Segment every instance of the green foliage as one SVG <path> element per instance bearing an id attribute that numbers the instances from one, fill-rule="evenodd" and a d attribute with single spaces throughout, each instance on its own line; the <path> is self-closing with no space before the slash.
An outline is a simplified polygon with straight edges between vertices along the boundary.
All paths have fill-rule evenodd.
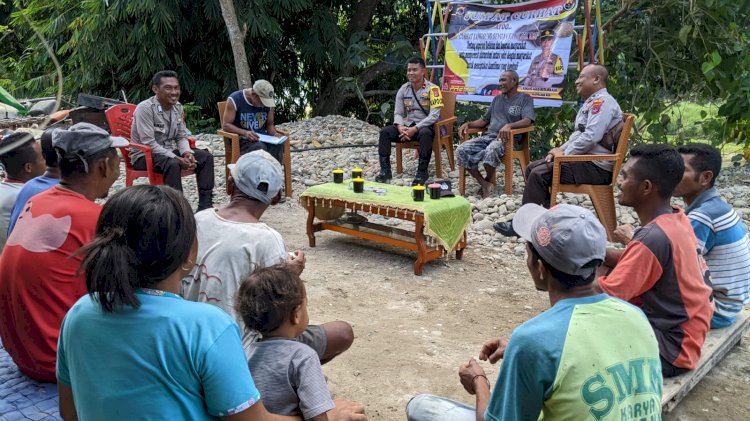
<path id="1" fill-rule="evenodd" d="M 604 16 L 612 15 L 623 5 L 628 6 L 610 28 L 605 60 L 610 72 L 610 90 L 624 108 L 638 115 L 636 138 L 641 141 L 660 142 L 668 141 L 668 136 L 676 135 L 678 140 L 691 138 L 697 135 L 706 137 L 715 145 L 735 142 L 747 145 L 750 140 L 748 129 L 750 125 L 750 41 L 745 27 L 738 24 L 750 18 L 750 3 L 730 0 L 692 1 L 677 0 L 647 1 L 630 0 L 622 2 L 605 2 Z M 718 104 L 718 110 L 715 114 L 707 112 L 688 126 L 673 109 L 686 101 L 697 99 Z"/>
<path id="2" fill-rule="evenodd" d="M 217 3 L 182 0 L 154 1 L 94 0 L 48 2 L 44 0 L 15 1 L 12 37 L 18 48 L 6 51 L 4 42 L 0 62 L 3 76 L 10 76 L 1 83 L 18 94 L 32 96 L 50 95 L 54 90 L 55 77 L 46 49 L 34 36 L 31 25 L 38 28 L 62 63 L 66 92 L 73 95 L 82 92 L 114 97 L 122 89 L 131 102 L 150 96 L 148 81 L 155 71 L 170 67 L 178 72 L 183 88 L 183 102 L 196 102 L 208 115 L 215 112 L 214 104 L 236 88 L 231 53 L 223 20 Z M 359 72 L 382 61 L 387 63 L 386 69 L 400 69 L 405 58 L 416 53 L 408 39 L 417 39 L 423 31 L 422 25 L 414 25 L 414 16 L 424 16 L 424 5 L 405 0 L 385 0 L 377 2 L 370 30 L 348 34 L 347 30 L 358 3 L 347 1 L 329 1 L 324 4 L 308 0 L 237 0 L 235 4 L 239 20 L 247 29 L 246 49 L 252 64 L 253 78 L 271 79 L 280 95 L 277 120 L 300 117 L 321 98 L 321 90 L 332 78 L 346 91 L 347 75 L 354 83 L 352 90 L 361 93 L 342 100 L 357 116 L 363 116 L 375 105 L 360 94 L 367 89 L 386 89 L 401 82 L 402 72 L 361 82 L 355 78 Z"/>
<path id="3" fill-rule="evenodd" d="M 177 71 L 183 87 L 183 101 L 201 108 L 189 117 L 194 130 L 216 117 L 215 103 L 237 88 L 230 45 L 219 5 L 217 1 L 169 0 L 79 0 L 0 0 L 0 84 L 18 97 L 48 95 L 54 92 L 56 76 L 48 53 L 31 28 L 36 27 L 47 40 L 63 66 L 65 94 L 74 96 L 79 92 L 114 97 L 123 89 L 131 103 L 150 96 L 148 81 L 154 72 L 168 67 Z M 635 141 L 659 142 L 704 137 L 715 144 L 750 143 L 750 46 L 745 23 L 750 19 L 750 3 L 743 1 L 626 0 L 604 3 L 604 20 L 617 16 L 607 27 L 606 65 L 610 70 L 610 90 L 625 111 L 636 113 Z M 279 94 L 278 122 L 298 118 L 313 112 L 352 115 L 381 125 L 391 118 L 395 90 L 405 81 L 403 65 L 406 58 L 417 53 L 417 41 L 425 31 L 426 7 L 424 1 L 398 0 L 234 0 L 239 22 L 248 29 L 245 43 L 253 79 L 270 79 Z M 558 109 L 538 109 L 535 136 L 539 157 L 549 145 L 559 144 L 572 130 L 573 109 L 568 106 Z M 711 104 L 705 115 L 679 107 L 687 101 Z M 577 101 L 573 84 L 576 72 L 571 72 L 564 92 L 567 101 Z M 474 116 L 470 107 L 458 106 L 459 121 Z M 357 22 L 359 5 L 367 5 L 366 25 Z"/>
<path id="4" fill-rule="evenodd" d="M 203 114 L 201 107 L 192 102 L 182 104 L 185 115 L 186 127 L 194 133 L 215 133 L 216 129 L 219 124 L 219 120 L 216 118 L 211 116 L 207 116 Z"/>

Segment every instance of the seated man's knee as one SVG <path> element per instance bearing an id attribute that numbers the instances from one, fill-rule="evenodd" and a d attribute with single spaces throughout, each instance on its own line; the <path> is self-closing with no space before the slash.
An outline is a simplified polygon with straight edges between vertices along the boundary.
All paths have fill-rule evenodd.
<path id="1" fill-rule="evenodd" d="M 468 155 L 467 150 L 466 143 L 461 143 L 456 149 L 455 154 L 456 152 L 457 161 L 460 162 L 466 161 L 467 155 Z"/>
<path id="2" fill-rule="evenodd" d="M 389 125 L 380 129 L 380 133 L 381 137 L 386 136 L 390 137 L 396 135 L 396 137 L 399 133 L 398 128 L 394 125 Z"/>
<path id="3" fill-rule="evenodd" d="M 164 168 L 165 172 L 176 171 L 181 171 L 181 167 L 179 161 L 175 158 L 169 158 L 164 164 Z"/>
<path id="4" fill-rule="evenodd" d="M 432 395 L 426 394 L 420 394 L 413 397 L 407 402 L 406 406 L 406 410 L 407 420 L 412 421 L 416 421 L 420 420 L 423 413 L 423 406 L 430 403 Z"/>
<path id="5" fill-rule="evenodd" d="M 327 340 L 327 344 L 323 360 L 328 360 L 349 349 L 354 341 L 354 335 L 352 326 L 348 323 L 344 321 L 335 321 L 333 322 L 324 323 L 322 326 L 326 334 Z"/>
<path id="6" fill-rule="evenodd" d="M 209 152 L 205 150 L 201 149 L 194 149 L 193 152 L 194 158 L 195 158 L 197 162 L 209 161 L 213 159 L 213 155 Z"/>
<path id="7" fill-rule="evenodd" d="M 417 137 L 421 140 L 427 140 L 432 141 L 433 137 L 433 131 L 431 127 L 423 127 L 418 130 Z"/>

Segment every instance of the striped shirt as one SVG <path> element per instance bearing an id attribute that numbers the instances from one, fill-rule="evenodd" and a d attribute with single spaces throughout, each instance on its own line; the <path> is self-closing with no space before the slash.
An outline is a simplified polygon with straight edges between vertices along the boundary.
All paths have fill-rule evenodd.
<path id="1" fill-rule="evenodd" d="M 740 217 L 734 209 L 720 197 L 714 187 L 702 193 L 686 210 L 697 239 L 700 253 L 704 256 L 711 274 L 716 309 L 711 324 L 712 328 L 719 328 L 728 326 L 735 322 L 737 315 L 750 300 L 750 243 L 746 229 Z"/>

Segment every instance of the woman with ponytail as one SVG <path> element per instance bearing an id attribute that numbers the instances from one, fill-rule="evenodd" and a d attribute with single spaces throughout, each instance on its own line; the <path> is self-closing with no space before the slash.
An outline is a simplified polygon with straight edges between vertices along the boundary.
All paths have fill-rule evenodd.
<path id="1" fill-rule="evenodd" d="M 271 420 L 294 419 L 270 414 L 265 409 L 252 379 L 244 356 L 238 327 L 228 315 L 215 306 L 183 300 L 178 294 L 181 279 L 192 269 L 197 250 L 195 221 L 190 206 L 181 193 L 166 186 L 141 185 L 117 192 L 104 206 L 98 221 L 95 239 L 80 252 L 84 255 L 81 267 L 89 294 L 83 297 L 70 309 L 63 322 L 58 345 L 57 374 L 60 397 L 60 412 L 64 419 L 101 420 L 159 419 L 172 420 L 199 420 L 220 417 L 231 420 Z"/>

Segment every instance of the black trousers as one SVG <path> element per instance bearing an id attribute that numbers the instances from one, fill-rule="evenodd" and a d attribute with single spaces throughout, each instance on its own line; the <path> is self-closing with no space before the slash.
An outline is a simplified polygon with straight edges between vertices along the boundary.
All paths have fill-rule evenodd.
<path id="1" fill-rule="evenodd" d="M 674 377 L 685 373 L 691 370 L 684 368 L 676 367 L 673 365 L 662 356 L 660 354 L 660 360 L 662 368 L 662 374 L 664 378 Z"/>
<path id="2" fill-rule="evenodd" d="M 411 141 L 419 141 L 419 159 L 429 161 L 432 155 L 434 133 L 433 126 L 420 128 Z M 381 157 L 389 157 L 391 153 L 391 147 L 393 142 L 397 142 L 402 143 L 399 137 L 399 129 L 394 125 L 390 125 L 380 129 L 378 152 Z"/>
<path id="3" fill-rule="evenodd" d="M 548 207 L 550 202 L 550 187 L 552 183 L 553 163 L 542 159 L 533 162 L 527 167 L 526 176 L 527 180 L 522 199 L 522 204 L 533 203 Z M 599 167 L 591 162 L 565 162 L 561 164 L 561 171 L 560 180 L 561 184 L 595 184 L 600 185 L 609 184 L 612 179 L 612 173 Z"/>
<path id="4" fill-rule="evenodd" d="M 275 144 L 270 144 L 260 141 L 252 142 L 244 137 L 240 137 L 240 156 L 250 152 L 258 150 L 265 150 L 271 155 L 280 163 L 282 163 L 283 155 L 283 144 L 273 145 Z"/>
<path id="5" fill-rule="evenodd" d="M 214 187 L 214 162 L 212 154 L 205 150 L 201 149 L 193 149 L 194 156 L 197 162 L 195 170 L 197 185 L 199 191 L 212 191 Z M 163 175 L 164 180 L 164 184 L 183 192 L 181 177 L 181 168 L 179 163 L 176 159 L 160 154 L 152 154 L 155 171 Z M 133 162 L 133 167 L 138 170 L 146 170 L 146 164 L 145 157 L 140 157 Z M 180 155 L 178 150 L 173 150 L 176 155 Z"/>

